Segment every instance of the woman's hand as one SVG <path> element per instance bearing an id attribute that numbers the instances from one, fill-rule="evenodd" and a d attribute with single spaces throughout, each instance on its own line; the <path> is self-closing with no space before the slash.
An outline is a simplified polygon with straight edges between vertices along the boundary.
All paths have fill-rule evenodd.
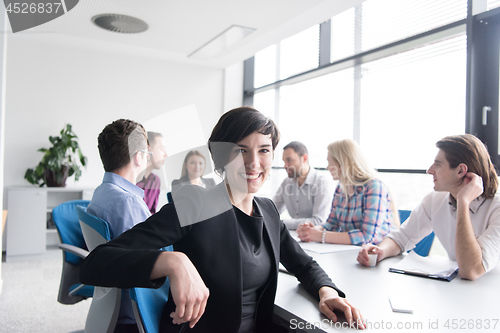
<path id="1" fill-rule="evenodd" d="M 345 298 L 340 298 L 336 290 L 330 287 L 325 286 L 319 289 L 319 294 L 320 298 L 319 307 L 320 311 L 330 320 L 337 322 L 338 318 L 334 311 L 334 310 L 338 310 L 343 312 L 345 316 L 351 327 L 359 329 L 366 329 L 364 320 L 359 310 L 351 305 Z"/>
<path id="2" fill-rule="evenodd" d="M 322 237 L 323 227 L 319 226 L 314 226 L 311 222 L 307 222 L 299 225 L 296 231 L 299 238 L 302 242 L 309 242 L 313 241 L 316 242 L 320 242 L 322 241 Z"/>
<path id="3" fill-rule="evenodd" d="M 204 313 L 209 295 L 209 291 L 195 267 L 186 255 L 180 252 L 162 252 L 158 258 L 153 268 L 151 279 L 168 276 L 170 283 L 170 288 L 174 302 L 176 306 L 175 311 L 170 314 L 173 319 L 173 323 L 178 324 L 189 322 L 190 329 L 194 327 Z"/>

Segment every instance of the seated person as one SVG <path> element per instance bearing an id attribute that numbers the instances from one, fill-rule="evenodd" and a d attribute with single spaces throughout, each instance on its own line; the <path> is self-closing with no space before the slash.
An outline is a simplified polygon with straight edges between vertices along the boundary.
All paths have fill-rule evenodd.
<path id="1" fill-rule="evenodd" d="M 362 154 L 361 149 L 355 141 L 347 139 L 331 143 L 328 147 L 328 169 L 332 175 L 333 179 L 339 181 L 334 196 L 330 214 L 327 220 L 323 225 L 314 227 L 311 223 L 302 224 L 297 230 L 298 237 L 305 242 L 313 241 L 327 243 L 361 245 L 369 243 L 378 244 L 392 230 L 399 226 L 399 216 L 394 206 L 394 202 L 388 189 L 376 176 L 376 172 L 368 165 Z"/>
<path id="2" fill-rule="evenodd" d="M 149 144 L 147 149 L 152 153 L 152 157 L 149 159 L 148 164 L 143 177 L 136 185 L 144 190 L 144 199 L 152 215 L 156 212 L 161 186 L 161 181 L 159 177 L 152 172 L 155 169 L 160 169 L 164 163 L 164 161 L 167 156 L 162 134 L 155 132 L 149 132 L 148 130 L 147 135 Z"/>
<path id="3" fill-rule="evenodd" d="M 282 220 L 289 230 L 295 230 L 300 223 L 310 222 L 315 225 L 318 225 L 325 222 L 330 211 L 331 203 L 333 196 L 334 184 L 332 180 L 319 173 L 309 165 L 309 157 L 307 148 L 303 143 L 296 141 L 292 141 L 284 147 L 283 155 L 283 159 L 288 177 L 282 183 L 274 197 L 273 200 L 280 214 L 286 209 L 292 218 Z"/>
<path id="4" fill-rule="evenodd" d="M 495 196 L 498 186 L 498 178 L 486 147 L 477 137 L 467 134 L 446 137 L 436 143 L 439 150 L 432 165 L 426 172 L 433 176 L 434 189 L 411 214 L 407 221 L 397 230 L 393 231 L 377 246 L 369 245 L 363 246 L 358 255 L 358 262 L 368 266 L 368 252 L 378 254 L 377 261 L 411 250 L 419 242 L 433 231 L 446 250 L 450 259 L 457 261 L 461 278 L 472 280 L 476 279 L 495 267 L 500 259 L 500 198 Z"/>
<path id="5" fill-rule="evenodd" d="M 134 286 L 154 288 L 164 283 L 166 275 L 170 278 L 172 296 L 168 300 L 163 313 L 160 332 L 182 332 L 186 327 L 179 328 L 177 324 L 189 322 L 190 332 L 212 332 L 225 333 L 248 332 L 276 332 L 273 325 L 273 311 L 278 279 L 279 261 L 290 273 L 295 274 L 307 291 L 319 300 L 319 308 L 329 319 L 337 321 L 336 309 L 344 314 L 348 322 L 360 328 L 365 328 L 361 313 L 347 301 L 344 294 L 312 258 L 306 254 L 280 221 L 279 214 L 271 200 L 254 196 L 266 181 L 272 164 L 273 152 L 279 141 L 279 131 L 273 121 L 254 109 L 247 107 L 241 107 L 225 113 L 216 125 L 209 139 L 209 146 L 217 173 L 224 176 L 223 183 L 208 189 L 197 186 L 186 186 L 178 190 L 180 199 L 163 207 L 160 211 L 111 242 L 99 246 L 83 261 L 80 271 L 81 283 L 127 288 Z M 212 209 L 211 203 L 219 203 L 224 208 L 218 215 L 182 222 L 179 204 L 183 200 L 193 203 L 186 216 L 203 216 L 205 208 Z M 156 249 L 173 244 L 176 250 L 183 252 L 196 267 L 197 272 L 190 271 L 184 275 L 184 264 L 172 270 L 171 262 L 176 262 L 175 252 L 161 252 Z M 201 276 L 206 286 L 203 292 L 190 284 L 192 279 L 198 281 Z M 195 289 L 194 295 L 185 295 Z"/>
<path id="6" fill-rule="evenodd" d="M 187 185 L 195 185 L 207 188 L 215 186 L 215 182 L 214 179 L 202 177 L 205 171 L 206 167 L 206 163 L 204 155 L 200 152 L 196 150 L 193 150 L 188 152 L 185 158 L 182 166 L 181 177 L 180 179 L 173 180 L 172 185 L 172 192 L 176 192 L 180 187 Z"/>
<path id="7" fill-rule="evenodd" d="M 139 175 L 146 167 L 149 154 L 147 150 L 147 138 L 146 133 L 142 125 L 130 120 L 120 119 L 106 126 L 98 137 L 98 148 L 105 172 L 102 184 L 97 187 L 87 209 L 88 213 L 101 218 L 109 223 L 112 240 L 138 223 L 147 219 L 151 214 L 143 199 L 144 191 L 135 185 L 135 181 Z M 127 332 L 131 329 L 137 331 L 137 326 L 128 294 L 128 290 L 124 290 L 117 324 L 115 332 Z"/>

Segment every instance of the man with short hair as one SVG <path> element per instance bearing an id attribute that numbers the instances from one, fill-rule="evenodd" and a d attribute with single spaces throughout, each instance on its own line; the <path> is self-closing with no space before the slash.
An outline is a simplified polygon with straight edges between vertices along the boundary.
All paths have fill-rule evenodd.
<path id="1" fill-rule="evenodd" d="M 152 156 L 148 163 L 143 177 L 136 185 L 144 190 L 144 199 L 151 213 L 154 214 L 156 210 L 160 193 L 161 183 L 160 177 L 151 172 L 156 169 L 160 169 L 164 163 L 164 160 L 167 156 L 164 142 L 162 134 L 160 133 L 148 131 L 147 134 L 149 144 L 148 149 L 152 154 Z"/>
<path id="2" fill-rule="evenodd" d="M 152 153 L 147 150 L 148 142 L 146 133 L 142 125 L 131 120 L 119 119 L 106 126 L 98 137 L 98 149 L 105 171 L 103 182 L 95 191 L 87 210 L 91 214 L 101 218 L 108 222 L 110 226 L 111 238 L 116 238 L 137 224 L 146 220 L 151 214 L 144 200 L 144 191 L 135 185 L 136 178 L 143 172 Z M 160 255 L 162 259 L 161 263 L 156 264 L 153 270 L 155 273 L 160 272 L 169 278 L 172 297 L 176 305 L 176 311 L 170 314 L 175 319 L 175 323 L 189 322 L 194 326 L 204 312 L 209 293 L 198 272 L 188 257 L 183 252 L 163 251 Z M 122 294 L 121 305 L 117 324 L 114 333 L 139 332 L 136 323 L 127 289 Z"/>
<path id="3" fill-rule="evenodd" d="M 296 141 L 292 141 L 284 147 L 283 155 L 283 159 L 288 177 L 282 183 L 273 200 L 281 215 L 286 208 L 291 218 L 282 220 L 289 229 L 295 230 L 299 224 L 310 222 L 315 225 L 319 225 L 325 222 L 330 212 L 333 198 L 334 188 L 333 180 L 325 175 L 319 174 L 314 168 L 310 167 L 309 162 L 308 150 L 303 143 Z"/>
<path id="4" fill-rule="evenodd" d="M 433 231 L 446 250 L 450 259 L 458 261 L 459 275 L 465 279 L 473 280 L 493 269 L 500 259 L 500 198 L 496 194 L 499 181 L 487 150 L 483 143 L 473 135 L 466 134 L 446 137 L 436 143 L 439 150 L 434 162 L 426 173 L 433 175 L 435 192 L 429 193 L 411 214 L 409 218 L 399 229 L 390 232 L 386 238 L 377 246 L 364 244 L 358 255 L 358 263 L 368 266 L 368 252 L 378 254 L 377 261 L 411 250 L 421 240 Z"/>
<path id="5" fill-rule="evenodd" d="M 142 125 L 131 120 L 119 119 L 106 126 L 98 137 L 98 149 L 105 171 L 102 184 L 97 187 L 89 204 L 87 210 L 90 214 L 99 217 L 108 222 L 112 240 L 137 224 L 147 219 L 151 214 L 143 198 L 145 192 L 134 184 L 139 175 L 146 167 L 150 154 L 147 149 L 148 143 L 146 133 Z M 138 331 L 127 289 L 123 291 L 116 332 L 130 332 Z"/>

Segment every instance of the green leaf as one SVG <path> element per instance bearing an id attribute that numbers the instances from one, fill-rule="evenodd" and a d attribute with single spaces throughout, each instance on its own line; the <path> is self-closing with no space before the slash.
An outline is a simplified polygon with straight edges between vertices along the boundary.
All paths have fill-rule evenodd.
<path id="1" fill-rule="evenodd" d="M 72 127 L 70 124 L 66 124 L 64 128 L 60 132 L 60 136 L 49 136 L 49 140 L 53 146 L 49 148 L 41 148 L 37 151 L 44 153 L 39 164 L 33 169 L 28 169 L 25 174 L 25 178 L 32 184 L 41 184 L 40 186 L 45 185 L 45 170 L 49 170 L 53 171 L 58 182 L 62 181 L 63 171 L 63 166 L 67 164 L 70 168 L 68 171 L 68 176 L 75 176 L 75 180 L 78 180 L 82 173 L 81 167 L 87 165 L 87 159 L 82 153 L 79 146 L 76 134 L 72 132 Z"/>
<path id="2" fill-rule="evenodd" d="M 62 134 L 62 138 L 61 140 L 64 145 L 67 146 L 70 140 L 70 139 L 67 134 Z"/>
<path id="3" fill-rule="evenodd" d="M 45 168 L 42 164 L 39 164 L 36 168 L 36 174 L 39 176 L 43 175 Z"/>

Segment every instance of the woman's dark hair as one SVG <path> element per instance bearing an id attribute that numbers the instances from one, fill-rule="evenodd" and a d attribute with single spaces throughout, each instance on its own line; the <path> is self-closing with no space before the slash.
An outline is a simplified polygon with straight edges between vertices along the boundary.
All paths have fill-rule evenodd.
<path id="1" fill-rule="evenodd" d="M 230 162 L 229 159 L 232 147 L 249 135 L 256 132 L 266 135 L 271 135 L 273 151 L 279 143 L 280 135 L 278 128 L 274 122 L 256 109 L 249 107 L 240 107 L 224 113 L 214 128 L 208 141 L 208 144 L 214 163 L 215 170 L 220 174 L 224 171 L 224 167 Z"/>
<path id="2" fill-rule="evenodd" d="M 484 144 L 476 137 L 470 134 L 464 134 L 462 135 L 448 136 L 437 142 L 436 146 L 445 153 L 445 156 L 451 168 L 456 168 L 459 164 L 463 163 L 468 166 L 468 171 L 476 174 L 482 178 L 484 191 L 483 194 L 486 198 L 491 198 L 495 196 L 499 183 L 495 168 L 491 160 L 488 152 Z"/>

